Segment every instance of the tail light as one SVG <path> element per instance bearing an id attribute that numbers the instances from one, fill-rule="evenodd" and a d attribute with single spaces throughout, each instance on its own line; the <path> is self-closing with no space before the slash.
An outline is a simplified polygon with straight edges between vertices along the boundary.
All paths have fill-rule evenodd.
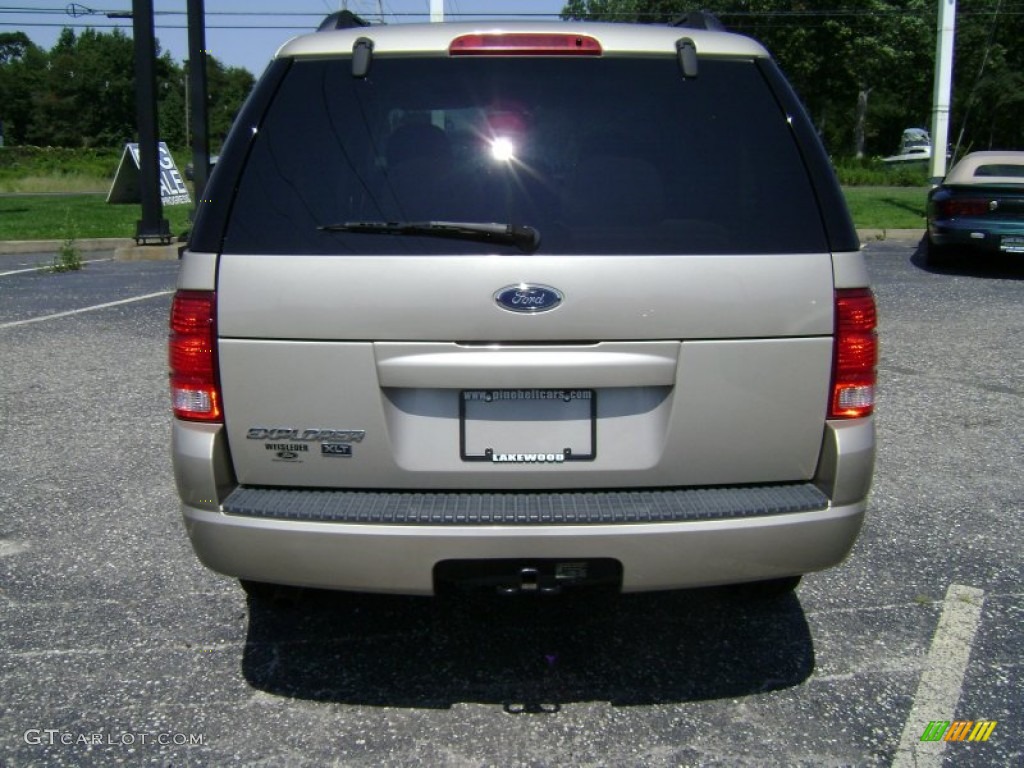
<path id="1" fill-rule="evenodd" d="M 459 36 L 453 40 L 449 47 L 449 54 L 453 56 L 482 55 L 495 55 L 598 56 L 602 54 L 602 47 L 596 39 L 590 36 L 560 33 L 479 33 Z"/>
<path id="2" fill-rule="evenodd" d="M 216 294 L 211 291 L 194 291 L 178 290 L 173 299 L 170 323 L 169 352 L 170 377 L 173 411 L 177 418 L 195 421 L 222 422 L 221 396 L 217 376 L 216 341 Z"/>
<path id="3" fill-rule="evenodd" d="M 876 370 L 878 354 L 876 306 L 872 292 L 868 289 L 841 289 L 836 291 L 835 300 L 836 327 L 833 354 L 832 388 L 829 418 L 840 419 L 864 417 L 872 413 L 875 400 Z"/>
<path id="4" fill-rule="evenodd" d="M 985 199 L 967 198 L 957 199 L 953 198 L 940 201 L 937 206 L 940 218 L 945 218 L 968 217 L 985 215 L 989 210 L 989 201 Z"/>

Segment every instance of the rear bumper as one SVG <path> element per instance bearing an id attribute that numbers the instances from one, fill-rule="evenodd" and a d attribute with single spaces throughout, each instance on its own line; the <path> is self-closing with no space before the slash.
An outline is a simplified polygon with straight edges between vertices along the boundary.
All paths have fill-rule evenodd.
<path id="1" fill-rule="evenodd" d="M 484 559 L 576 559 L 613 558 L 623 565 L 623 591 L 649 591 L 761 580 L 811 572 L 834 566 L 843 560 L 853 545 L 863 521 L 865 502 L 814 511 L 725 520 L 601 525 L 503 526 L 411 526 L 314 522 L 246 517 L 182 505 L 186 526 L 199 559 L 213 570 L 241 579 L 321 588 L 406 594 L 433 594 L 433 567 L 441 561 Z"/>
<path id="2" fill-rule="evenodd" d="M 264 517 L 245 509 L 231 473 L 223 427 L 174 421 L 173 444 L 175 473 L 186 527 L 199 560 L 212 569 L 233 577 L 263 582 L 345 590 L 405 594 L 432 594 L 434 564 L 449 560 L 498 559 L 616 559 L 622 566 L 624 591 L 651 591 L 770 579 L 822 570 L 840 563 L 852 548 L 863 521 L 874 465 L 875 437 L 873 418 L 827 423 L 811 500 L 790 507 L 791 497 L 768 503 L 760 493 L 775 494 L 777 487 L 740 489 L 740 496 L 708 489 L 716 497 L 711 504 L 696 491 L 692 502 L 688 492 L 675 493 L 667 508 L 645 499 L 603 510 L 578 494 L 572 494 L 598 517 L 572 518 L 550 506 L 551 519 L 517 521 L 518 510 L 503 506 L 503 516 L 455 518 L 407 517 L 338 515 L 339 506 L 297 506 L 286 500 L 290 520 L 264 505 Z M 644 509 L 648 516 L 620 517 Z M 477 494 L 489 499 L 494 513 L 495 494 Z M 470 506 L 480 513 L 484 505 Z"/>
<path id="3" fill-rule="evenodd" d="M 959 220 L 937 220 L 930 223 L 928 229 L 929 239 L 936 246 L 957 248 L 971 251 L 979 254 L 1020 256 L 1020 254 L 1008 253 L 1001 248 L 1003 236 L 1024 237 L 1024 221 L 1019 224 L 1005 223 L 995 225 L 991 222 L 968 219 Z"/>

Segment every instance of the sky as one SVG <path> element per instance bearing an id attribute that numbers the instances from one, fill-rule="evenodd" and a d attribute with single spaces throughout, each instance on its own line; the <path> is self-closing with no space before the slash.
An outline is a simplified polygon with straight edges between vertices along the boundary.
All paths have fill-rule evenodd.
<path id="1" fill-rule="evenodd" d="M 207 49 L 223 64 L 247 69 L 258 76 L 279 46 L 293 36 L 314 30 L 327 14 L 345 7 L 372 22 L 403 23 L 429 20 L 430 0 L 268 0 L 205 0 Z M 0 32 L 24 31 L 36 45 L 50 50 L 64 26 L 79 31 L 89 27 L 105 31 L 119 26 L 131 37 L 131 19 L 108 19 L 107 13 L 131 11 L 132 0 L 84 0 L 72 3 L 65 0 L 0 0 Z M 443 0 L 446 19 L 453 20 L 545 16 L 555 18 L 564 6 L 564 0 Z M 186 0 L 154 0 L 156 34 L 162 51 L 169 51 L 178 63 L 188 58 Z"/>

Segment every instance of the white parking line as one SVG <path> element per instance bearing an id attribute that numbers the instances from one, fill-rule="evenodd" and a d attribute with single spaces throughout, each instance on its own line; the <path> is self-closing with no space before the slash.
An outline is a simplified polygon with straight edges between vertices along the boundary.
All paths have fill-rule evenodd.
<path id="1" fill-rule="evenodd" d="M 141 301 L 161 296 L 172 294 L 174 290 L 167 290 L 130 298 L 52 314 L 48 315 L 0 324 L 0 329 L 15 327 L 79 314 Z"/>
<path id="2" fill-rule="evenodd" d="M 0 272 L 0 277 L 30 272 L 36 272 L 49 269 L 51 265 L 46 263 L 42 263 L 37 266 L 29 268 Z M 114 260 L 112 256 L 108 258 L 85 260 L 82 261 L 83 264 L 95 263 Z"/>
<path id="3" fill-rule="evenodd" d="M 941 766 L 946 741 L 921 741 L 921 735 L 932 720 L 954 720 L 954 712 L 960 697 L 970 653 L 980 621 L 985 591 L 975 588 L 953 584 L 948 588 L 937 627 L 914 699 L 914 703 L 903 730 L 892 768 L 929 768 Z"/>

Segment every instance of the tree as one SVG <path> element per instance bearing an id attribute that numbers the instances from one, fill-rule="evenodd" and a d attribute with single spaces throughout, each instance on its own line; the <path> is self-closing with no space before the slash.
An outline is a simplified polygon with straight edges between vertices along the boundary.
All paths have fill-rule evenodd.
<path id="1" fill-rule="evenodd" d="M 134 46 L 132 40 L 116 29 L 110 34 L 102 34 L 90 29 L 83 32 L 77 41 L 74 53 L 76 82 L 73 102 L 82 117 L 80 126 L 81 134 L 80 141 L 83 146 L 116 146 L 125 136 L 134 133 L 135 120 L 134 67 Z"/>
<path id="2" fill-rule="evenodd" d="M 227 134 L 236 115 L 255 83 L 253 75 L 243 68 L 226 67 L 213 56 L 208 56 L 206 61 L 208 85 L 208 128 L 212 152 L 216 153 Z M 184 147 L 191 143 L 192 125 L 186 126 L 186 114 L 191 119 L 191 105 L 186 97 L 187 68 L 179 66 L 167 57 L 163 57 L 158 66 L 159 116 L 161 137 L 171 146 Z"/>
<path id="3" fill-rule="evenodd" d="M 190 106 L 187 102 L 187 70 L 172 60 L 167 53 L 157 60 L 156 73 L 158 100 L 159 135 L 161 140 L 167 142 L 169 146 L 183 148 L 189 145 L 189 137 L 187 124 Z"/>
<path id="4" fill-rule="evenodd" d="M 903 127 L 919 123 L 925 114 L 929 97 L 935 11 L 926 0 L 709 0 L 702 5 L 717 15 L 730 29 L 760 39 L 771 51 L 799 93 L 825 141 L 835 151 L 845 147 L 847 152 L 862 154 L 871 148 L 878 152 L 880 138 L 888 149 L 898 136 L 880 137 L 872 122 L 871 103 L 892 104 L 896 93 L 907 106 Z M 666 22 L 682 14 L 693 6 L 683 0 L 569 0 L 563 11 L 563 17 L 629 21 Z"/>
<path id="5" fill-rule="evenodd" d="M 211 144 L 215 149 L 222 143 L 244 101 L 254 86 L 255 80 L 252 74 L 243 68 L 233 67 L 225 67 L 213 57 L 209 56 L 207 64 L 208 86 L 210 103 L 209 110 L 209 133 Z"/>
<path id="6" fill-rule="evenodd" d="M 12 33 L 0 33 L 0 66 L 14 62 L 23 60 L 27 53 L 34 45 L 25 33 L 20 31 Z"/>
<path id="7" fill-rule="evenodd" d="M 77 40 L 73 30 L 64 28 L 54 47 L 47 56 L 46 64 L 32 93 L 32 109 L 27 130 L 28 143 L 39 145 L 73 146 L 73 133 L 78 123 L 78 116 L 73 99 L 76 85 L 75 76 L 74 50 Z"/>
<path id="8" fill-rule="evenodd" d="M 1024 47 L 1019 43 L 1024 37 L 1024 17 L 1019 4 L 1013 5 L 1002 0 L 974 0 L 970 4 L 962 3 L 958 10 L 954 65 L 954 88 L 951 127 L 951 139 L 954 149 L 959 146 L 961 154 L 971 150 L 988 149 L 1019 149 L 1024 146 Z"/>
<path id="9" fill-rule="evenodd" d="M 32 95 L 45 66 L 46 53 L 31 42 L 23 32 L 0 34 L 0 121 L 3 125 L 4 140 L 6 144 L 24 144 L 33 109 Z"/>
<path id="10" fill-rule="evenodd" d="M 132 131 L 134 121 L 133 44 L 119 29 L 105 35 L 89 28 L 79 35 L 66 28 L 49 54 L 32 93 L 32 113 L 24 140 L 30 144 L 75 147 L 108 146 L 116 144 Z"/>
<path id="11" fill-rule="evenodd" d="M 118 29 L 106 34 L 89 28 L 79 34 L 65 28 L 49 53 L 39 48 L 22 32 L 0 34 L 0 119 L 4 124 L 6 143 L 80 147 L 115 147 L 136 138 L 134 42 Z M 158 55 L 156 66 L 157 92 L 161 139 L 174 148 L 188 145 L 185 70 L 166 53 Z M 237 111 L 254 84 L 254 77 L 244 69 L 223 66 L 212 56 L 208 57 L 210 134 L 216 142 L 226 134 Z"/>

